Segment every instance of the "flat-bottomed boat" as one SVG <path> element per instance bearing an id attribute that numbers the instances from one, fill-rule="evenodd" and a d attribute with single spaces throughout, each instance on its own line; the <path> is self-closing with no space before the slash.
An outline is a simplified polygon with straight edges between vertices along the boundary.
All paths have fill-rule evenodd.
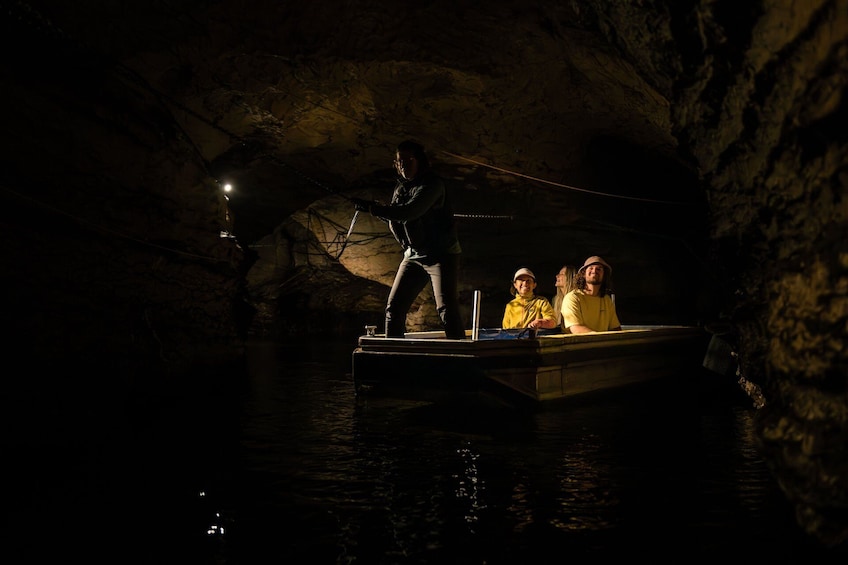
<path id="1" fill-rule="evenodd" d="M 460 393 L 491 393 L 536 404 L 546 403 L 598 391 L 618 388 L 676 375 L 685 378 L 701 367 L 710 334 L 702 327 L 681 325 L 624 325 L 621 331 L 594 332 L 585 334 L 541 333 L 536 335 L 526 330 L 481 329 L 469 331 L 466 339 L 447 339 L 442 331 L 409 332 L 402 338 L 387 338 L 372 331 L 361 336 L 352 355 L 352 374 L 358 394 L 442 395 Z"/>

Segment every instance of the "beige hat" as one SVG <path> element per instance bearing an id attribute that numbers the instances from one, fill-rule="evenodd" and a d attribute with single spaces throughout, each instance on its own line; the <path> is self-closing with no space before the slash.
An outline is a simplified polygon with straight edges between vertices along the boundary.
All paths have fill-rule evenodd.
<path id="1" fill-rule="evenodd" d="M 513 281 L 517 280 L 519 276 L 525 275 L 531 277 L 536 282 L 536 278 L 533 272 L 526 268 L 521 268 L 514 274 Z"/>
<path id="2" fill-rule="evenodd" d="M 612 272 L 612 267 L 604 260 L 599 256 L 592 256 L 585 260 L 583 265 L 578 272 L 582 272 L 589 266 L 595 264 L 602 264 L 609 274 L 613 273 Z"/>

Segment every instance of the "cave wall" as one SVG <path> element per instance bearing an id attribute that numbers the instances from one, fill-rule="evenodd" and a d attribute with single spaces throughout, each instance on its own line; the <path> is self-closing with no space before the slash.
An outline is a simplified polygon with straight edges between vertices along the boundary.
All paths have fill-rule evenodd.
<path id="1" fill-rule="evenodd" d="M 848 286 L 848 206 L 845 167 L 848 145 L 839 125 L 846 123 L 846 39 L 848 32 L 848 9 L 840 2 L 807 2 L 750 6 L 747 14 L 718 5 L 688 14 L 701 34 L 690 35 L 679 51 L 681 65 L 674 65 L 674 92 L 673 120 L 681 143 L 689 149 L 707 183 L 715 268 L 727 319 L 733 322 L 742 375 L 764 386 L 768 400 L 757 420 L 764 448 L 784 490 L 796 504 L 797 518 L 804 528 L 832 545 L 845 541 L 848 466 L 844 448 L 848 441 L 848 407 L 844 401 L 848 390 L 848 306 L 845 291 Z M 664 70 L 648 55 L 657 35 L 644 36 L 634 29 L 640 20 L 624 7 L 604 13 L 601 5 L 596 14 L 609 38 L 623 46 L 651 77 Z M 675 38 L 675 28 L 668 25 L 666 38 Z"/>
<path id="2" fill-rule="evenodd" d="M 235 239 L 221 236 L 230 228 L 226 199 L 199 155 L 166 107 L 125 68 L 76 47 L 44 29 L 23 26 L 5 35 L 23 49 L 44 55 L 35 60 L 8 58 L 3 70 L 15 79 L 5 84 L 3 99 L 7 108 L 0 150 L 5 155 L 1 185 L 7 202 L 2 227 L 9 236 L 4 244 L 3 265 L 10 305 L 2 317 L 11 335 L 5 346 L 25 359 L 35 359 L 40 374 L 67 376 L 67 372 L 112 373 L 114 379 L 135 387 L 139 376 L 161 372 L 179 376 L 197 365 L 213 366 L 241 354 L 244 335 L 244 251 Z M 21 378 L 20 387 L 36 386 Z"/>

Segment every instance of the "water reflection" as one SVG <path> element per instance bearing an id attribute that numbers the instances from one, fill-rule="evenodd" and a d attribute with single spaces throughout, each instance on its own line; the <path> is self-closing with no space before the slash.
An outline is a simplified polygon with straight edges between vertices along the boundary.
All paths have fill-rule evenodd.
<path id="1" fill-rule="evenodd" d="M 480 475 L 476 461 L 481 455 L 474 451 L 473 443 L 469 442 L 464 446 L 456 451 L 462 462 L 463 472 L 454 476 L 458 483 L 454 492 L 457 499 L 467 504 L 467 510 L 465 516 L 465 522 L 470 526 L 469 531 L 473 533 L 475 528 L 471 527 L 480 521 L 480 512 L 486 509 L 484 501 L 486 485 L 484 480 Z"/>
<path id="2" fill-rule="evenodd" d="M 811 549 L 794 526 L 789 508 L 758 455 L 752 426 L 753 408 L 736 402 L 693 402 L 692 391 L 655 388 L 602 396 L 537 413 L 517 412 L 503 406 L 481 406 L 463 401 L 435 404 L 425 400 L 356 397 L 349 372 L 350 343 L 330 352 L 324 343 L 318 357 L 303 348 L 262 350 L 251 366 L 251 388 L 242 401 L 240 470 L 233 480 L 229 511 L 235 519 L 228 541 L 229 556 L 269 561 L 295 559 L 318 563 L 543 563 L 567 550 L 569 557 L 614 555 L 624 545 L 632 555 L 678 556 L 681 544 L 700 557 L 746 553 L 779 557 Z"/>
<path id="3" fill-rule="evenodd" d="M 561 459 L 557 468 L 560 495 L 559 500 L 561 517 L 552 518 L 553 526 L 569 530 L 598 530 L 612 527 L 615 523 L 613 510 L 621 503 L 616 494 L 617 486 L 613 481 L 609 463 L 599 456 L 601 446 L 600 437 L 590 434 L 578 438 L 570 450 Z"/>
<path id="4" fill-rule="evenodd" d="M 35 448 L 13 451 L 18 492 L 13 501 L 28 499 L 26 510 L 16 513 L 21 529 L 46 524 L 72 507 L 78 510 L 65 548 L 98 555 L 94 539 L 79 535 L 83 531 L 107 535 L 133 555 L 122 562 L 157 563 L 292 563 L 341 564 L 470 563 L 546 563 L 621 555 L 676 559 L 749 555 L 780 562 L 803 553 L 823 560 L 831 555 L 812 546 L 796 528 L 791 511 L 758 455 L 750 404 L 693 395 L 692 389 L 649 388 L 602 396 L 535 413 L 519 412 L 501 404 L 481 405 L 462 399 L 437 404 L 421 399 L 357 398 L 349 372 L 352 343 L 251 343 L 243 375 L 233 375 L 239 385 L 219 395 L 214 391 L 148 401 L 127 414 L 127 421 L 81 449 L 66 447 L 64 465 Z M 39 540 L 26 547 L 37 562 Z M 44 538 L 56 533 L 43 528 Z"/>

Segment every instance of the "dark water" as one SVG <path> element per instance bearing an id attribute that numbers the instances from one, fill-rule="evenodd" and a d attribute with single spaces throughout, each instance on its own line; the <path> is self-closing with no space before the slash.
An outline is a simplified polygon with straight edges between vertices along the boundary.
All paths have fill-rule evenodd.
<path id="1" fill-rule="evenodd" d="M 531 414 L 495 406 L 357 397 L 349 372 L 352 341 L 334 343 L 251 344 L 242 385 L 232 388 L 164 393 L 76 413 L 78 405 L 47 394 L 24 409 L 17 425 L 29 428 L 5 435 L 6 503 L 5 551 L 10 563 L 224 563 L 397 564 L 430 563 L 494 564 L 581 563 L 614 556 L 661 562 L 705 562 L 721 557 L 746 557 L 775 563 L 844 562 L 844 557 L 817 546 L 796 527 L 790 507 L 759 457 L 752 429 L 753 406 L 730 387 L 705 388 L 669 384 L 596 397 Z"/>

